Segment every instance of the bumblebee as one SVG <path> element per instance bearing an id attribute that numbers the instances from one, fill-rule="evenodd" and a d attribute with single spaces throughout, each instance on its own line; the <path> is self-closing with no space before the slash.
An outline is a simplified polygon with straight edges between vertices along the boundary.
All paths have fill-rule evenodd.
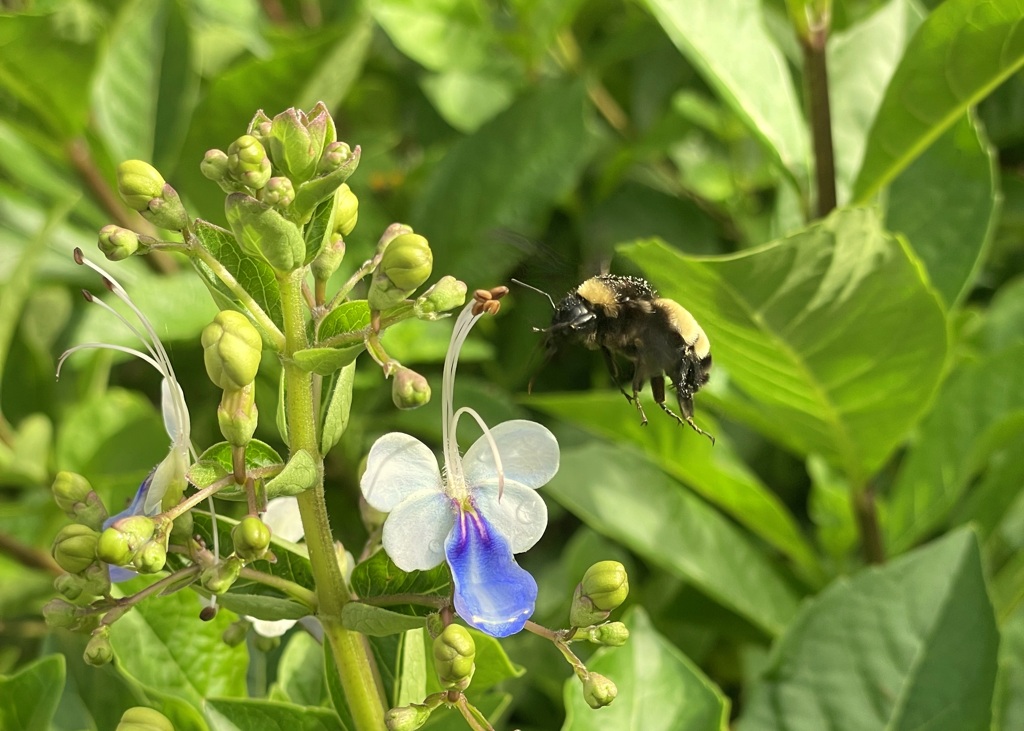
<path id="1" fill-rule="evenodd" d="M 611 376 L 627 400 L 637 408 L 645 426 L 647 419 L 638 397 L 645 381 L 649 380 L 655 401 L 667 414 L 709 438 L 714 444 L 714 437 L 697 427 L 693 419 L 693 396 L 708 382 L 712 361 L 708 337 L 692 315 L 674 300 L 660 297 L 648 281 L 638 277 L 611 275 L 599 275 L 586 280 L 557 304 L 551 299 L 554 313 L 550 327 L 535 330 L 546 334 L 546 357 L 550 357 L 567 345 L 580 344 L 591 350 L 600 350 Z M 620 382 L 616 353 L 633 363 L 632 392 L 628 393 Z M 666 403 L 665 380 L 666 374 L 675 388 L 680 414 L 673 412 Z"/>

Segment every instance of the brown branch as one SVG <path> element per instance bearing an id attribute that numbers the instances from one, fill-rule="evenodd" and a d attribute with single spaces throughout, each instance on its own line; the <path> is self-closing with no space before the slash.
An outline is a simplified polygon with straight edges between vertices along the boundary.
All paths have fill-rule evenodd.
<path id="1" fill-rule="evenodd" d="M 12 536 L 0 532 L 0 552 L 9 556 L 19 563 L 27 567 L 40 570 L 58 576 L 65 573 L 49 554 L 20 542 Z"/>

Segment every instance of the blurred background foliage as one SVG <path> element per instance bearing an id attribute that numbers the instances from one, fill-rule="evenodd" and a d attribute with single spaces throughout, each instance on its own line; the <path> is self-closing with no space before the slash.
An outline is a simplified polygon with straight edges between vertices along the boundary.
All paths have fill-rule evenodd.
<path id="1" fill-rule="evenodd" d="M 818 224 L 803 68 L 807 60 L 782 0 L 41 0 L 4 2 L 0 18 L 0 676 L 45 653 L 67 651 L 73 679 L 59 701 L 56 729 L 110 728 L 91 693 L 112 670 L 83 670 L 69 638 L 47 632 L 38 609 L 53 593 L 49 541 L 64 521 L 47 488 L 58 469 L 87 474 L 108 505 L 121 505 L 167 448 L 157 409 L 158 380 L 141 364 L 101 354 L 76 359 L 54 380 L 56 356 L 70 344 L 125 337 L 89 311 L 76 292 L 95 283 L 70 258 L 74 247 L 94 252 L 97 229 L 108 222 L 145 226 L 115 197 L 113 167 L 127 157 L 151 161 L 179 191 L 190 213 L 223 225 L 222 192 L 199 173 L 203 152 L 228 146 L 257 111 L 328 104 L 343 140 L 363 146 L 359 171 L 348 182 L 361 201 L 343 278 L 371 253 L 381 231 L 394 220 L 425 234 L 433 246 L 436 276 L 453 273 L 474 288 L 506 283 L 513 276 L 556 298 L 597 272 L 644 273 L 666 295 L 690 308 L 709 334 L 716 362 L 711 383 L 697 398 L 697 423 L 719 437 L 714 448 L 648 406 L 651 423 L 642 429 L 595 354 L 582 350 L 542 363 L 538 333 L 552 316 L 546 299 L 520 287 L 466 351 L 457 394 L 492 423 L 513 415 L 541 417 L 560 435 L 564 465 L 545 490 L 553 518 L 543 543 L 522 559 L 542 586 L 537 621 L 558 626 L 575 582 L 593 560 L 622 559 L 630 569 L 636 620 L 666 664 L 699 674 L 711 708 L 725 709 L 727 696 L 744 729 L 781 728 L 771 709 L 800 716 L 772 693 L 784 694 L 797 669 L 824 676 L 842 665 L 843 641 L 811 653 L 832 628 L 857 622 L 857 601 L 872 595 L 864 611 L 898 615 L 917 592 L 946 616 L 890 628 L 890 638 L 928 631 L 924 656 L 957 652 L 936 638 L 962 631 L 974 644 L 977 687 L 938 669 L 936 699 L 945 687 L 995 700 L 971 706 L 946 729 L 1024 725 L 1024 77 L 1015 33 L 997 25 L 988 40 L 1002 55 L 986 56 L 984 43 L 930 62 L 925 49 L 902 56 L 934 5 L 910 0 L 835 0 L 829 50 L 837 197 L 845 208 Z M 217 441 L 217 394 L 202 368 L 199 332 L 216 310 L 185 260 L 166 255 L 136 258 L 112 266 L 169 346 L 192 410 L 193 436 L 201 447 Z M 396 428 L 436 441 L 441 436 L 438 404 L 398 413 L 379 372 L 360 359 L 352 419 L 343 442 L 328 457 L 328 498 L 337 535 L 357 547 L 366 535 L 355 509 L 359 465 L 374 437 Z M 564 668 L 536 638 L 517 637 L 505 647 L 529 672 L 508 686 L 510 728 L 552 729 L 563 719 Z M 393 357 L 429 375 L 436 395 L 450 325 L 410 322 L 387 332 Z M 258 438 L 280 444 L 274 423 L 278 375 L 271 362 L 260 373 Z M 890 565 L 893 574 L 862 572 L 866 560 L 891 559 L 966 523 L 973 531 L 955 533 Z M 949 618 L 994 615 L 1003 636 L 998 682 L 994 627 L 957 628 Z M 642 688 L 643 657 L 621 651 L 622 688 Z M 566 728 L 617 727 L 570 707 Z M 898 688 L 927 686 L 897 659 Z M 935 10 L 959 19 L 976 4 L 959 0 Z M 669 728 L 715 728 L 717 715 Z M 115 700 L 138 679 L 108 685 Z"/>

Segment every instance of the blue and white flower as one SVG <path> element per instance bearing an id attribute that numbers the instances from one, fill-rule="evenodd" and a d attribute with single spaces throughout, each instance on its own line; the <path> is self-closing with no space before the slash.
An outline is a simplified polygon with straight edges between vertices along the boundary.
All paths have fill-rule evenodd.
<path id="1" fill-rule="evenodd" d="M 470 302 L 457 319 L 444 366 L 442 394 L 444 471 L 440 470 L 431 449 L 414 437 L 400 433 L 385 434 L 372 445 L 360 487 L 369 505 L 388 514 L 383 527 L 383 548 L 402 571 L 428 570 L 447 560 L 452 576 L 454 609 L 468 624 L 492 636 L 503 637 L 519 632 L 533 613 L 538 590 L 534 578 L 516 563 L 513 555 L 530 549 L 541 537 L 547 524 L 547 508 L 536 490 L 554 477 L 559 465 L 559 445 L 548 429 L 528 420 L 511 420 L 489 429 L 478 414 L 467 406 L 454 411 L 452 394 L 460 348 L 479 317 Z M 456 439 L 458 419 L 468 413 L 480 426 L 484 434 L 461 456 Z"/>

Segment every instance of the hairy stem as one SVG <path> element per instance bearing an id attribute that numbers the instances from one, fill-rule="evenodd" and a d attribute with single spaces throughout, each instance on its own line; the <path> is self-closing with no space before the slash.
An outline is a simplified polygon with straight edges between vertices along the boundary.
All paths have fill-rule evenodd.
<path id="1" fill-rule="evenodd" d="M 283 578 L 269 574 L 244 566 L 239 573 L 240 578 L 262 584 L 276 589 L 288 596 L 304 604 L 315 611 L 317 607 L 318 601 L 315 593 L 296 583 Z"/>
<path id="2" fill-rule="evenodd" d="M 826 17 L 809 26 L 807 38 L 802 38 L 805 76 L 815 164 L 815 179 L 818 217 L 824 217 L 834 209 L 837 203 L 836 194 L 835 165 L 831 121 L 828 76 L 826 57 L 826 43 L 828 35 L 828 22 Z"/>
<path id="3" fill-rule="evenodd" d="M 341 616 L 343 608 L 350 598 L 337 560 L 325 502 L 322 466 L 315 486 L 298 496 L 299 509 L 317 589 L 318 612 L 357 731 L 378 731 L 384 727 L 384 699 L 381 683 L 366 638 L 343 627 Z M 314 456 L 320 454 L 317 436 L 316 409 L 312 396 L 312 374 L 297 367 L 292 359 L 293 353 L 307 347 L 305 311 L 302 290 L 304 269 L 280 278 L 285 344 L 282 360 L 285 382 L 285 403 L 289 445 L 292 455 L 304 449 Z"/>

